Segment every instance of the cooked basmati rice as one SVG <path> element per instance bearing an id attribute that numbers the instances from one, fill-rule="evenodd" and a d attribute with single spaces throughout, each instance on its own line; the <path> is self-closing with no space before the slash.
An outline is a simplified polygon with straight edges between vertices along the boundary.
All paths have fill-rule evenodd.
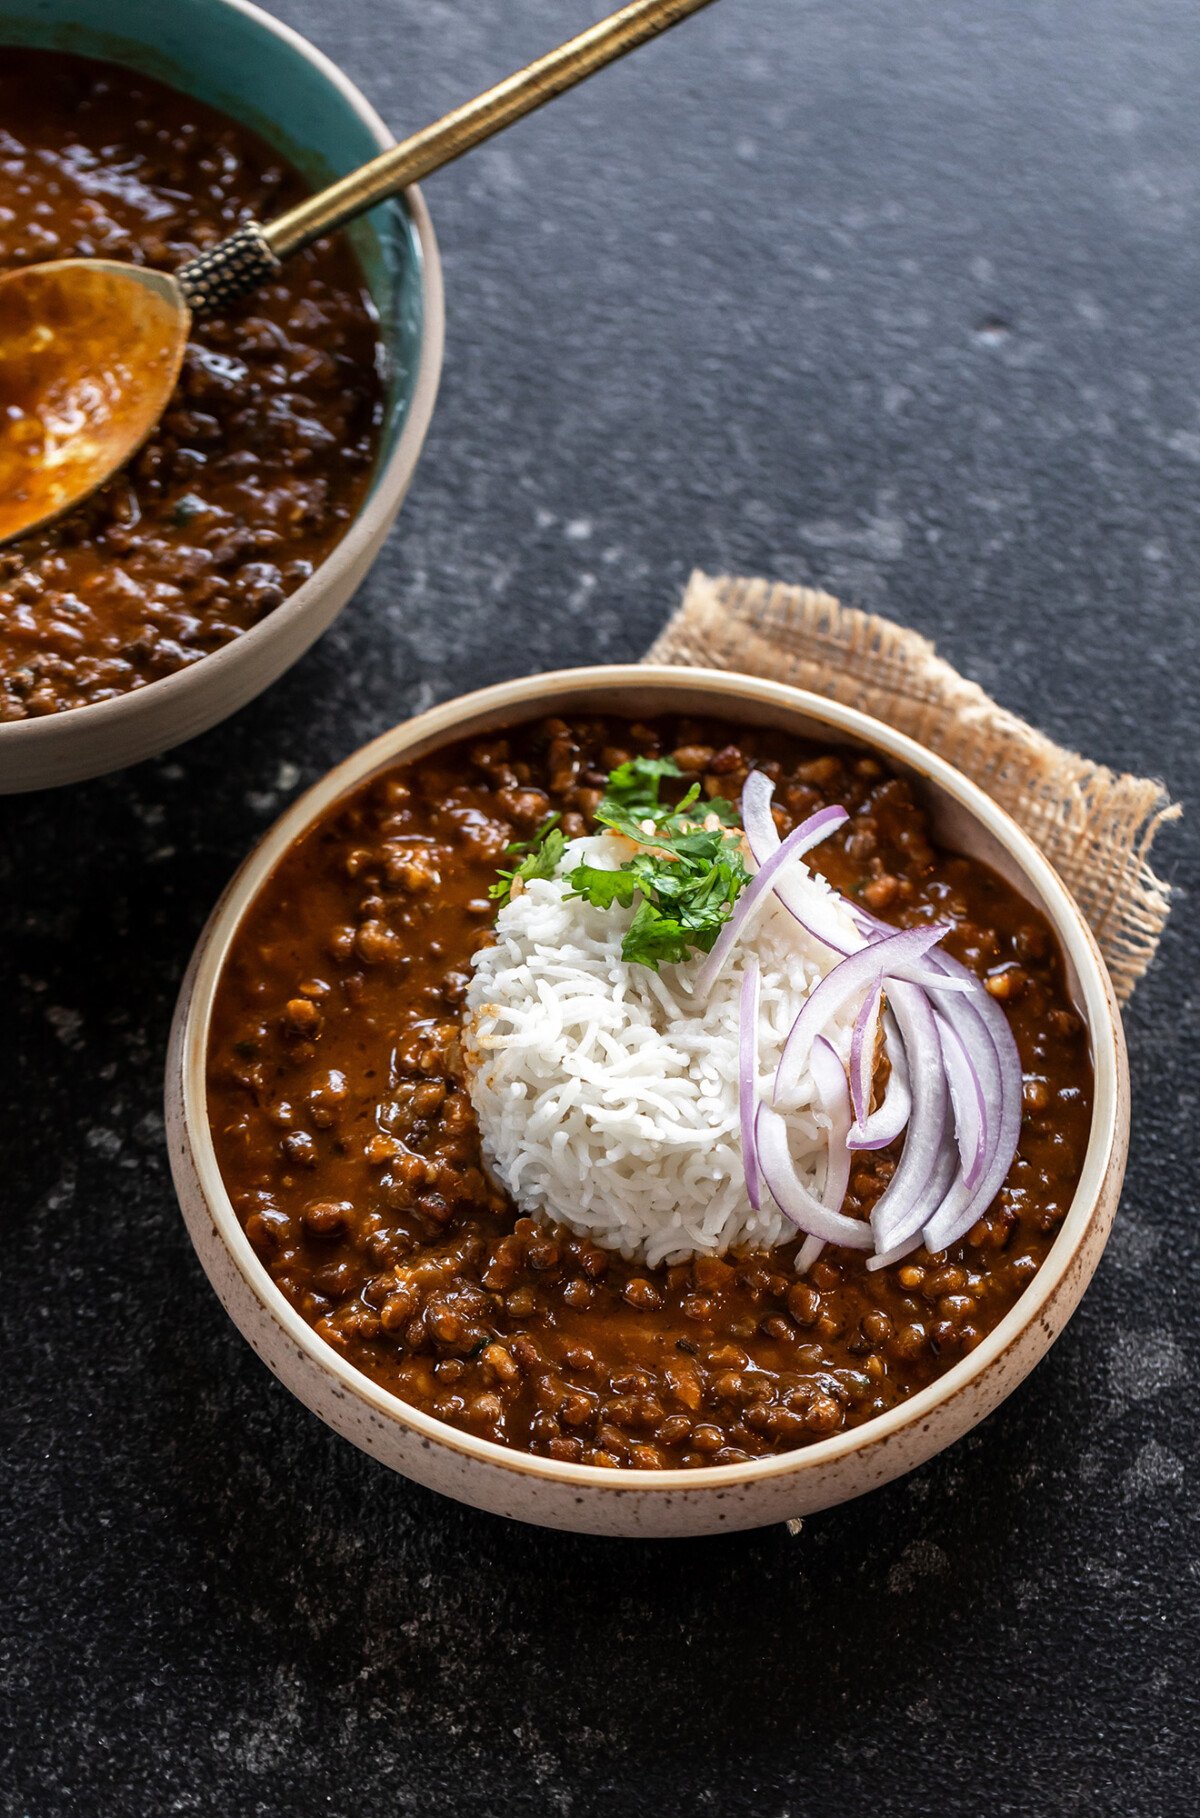
<path id="1" fill-rule="evenodd" d="M 464 1049 L 487 1164 L 521 1210 L 567 1227 L 650 1267 L 745 1246 L 771 1247 L 797 1235 L 767 1196 L 756 1213 L 746 1193 L 739 1123 L 739 998 L 746 959 L 756 953 L 761 967 L 759 1066 L 768 1080 L 802 1002 L 837 957 L 803 931 L 771 894 L 702 1004 L 688 990 L 702 956 L 656 971 L 621 959 L 620 948 L 634 909 L 600 909 L 568 894 L 563 875 L 585 853 L 591 863 L 617 862 L 609 835 L 571 846 L 558 877 L 531 881 L 499 911 L 494 944 L 477 954 L 467 996 Z M 806 1076 L 786 1110 L 794 1157 L 807 1184 L 818 1193 L 824 1176 L 826 1117 Z M 845 1060 L 853 1021 L 852 1014 L 826 1032 Z"/>

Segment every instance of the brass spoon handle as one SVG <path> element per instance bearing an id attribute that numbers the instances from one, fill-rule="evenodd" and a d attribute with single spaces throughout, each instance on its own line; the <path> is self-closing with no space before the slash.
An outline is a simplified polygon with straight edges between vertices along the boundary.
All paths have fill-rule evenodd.
<path id="1" fill-rule="evenodd" d="M 635 0 L 483 93 L 264 226 L 249 222 L 218 246 L 186 265 L 176 274 L 193 314 L 202 314 L 238 298 L 274 274 L 284 258 L 453 160 L 587 77 L 708 4 L 712 0 Z"/>

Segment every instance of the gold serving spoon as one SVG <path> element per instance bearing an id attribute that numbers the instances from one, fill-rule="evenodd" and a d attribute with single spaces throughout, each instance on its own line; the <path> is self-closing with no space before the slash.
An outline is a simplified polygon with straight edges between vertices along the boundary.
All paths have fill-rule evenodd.
<path id="1" fill-rule="evenodd" d="M 275 275 L 286 257 L 455 159 L 612 61 L 709 4 L 711 0 L 636 0 L 266 225 L 248 221 L 220 244 L 171 274 L 104 260 L 70 259 L 18 268 L 0 278 L 0 545 L 41 527 L 78 505 L 113 476 L 151 435 L 175 387 L 193 319 L 226 306 Z"/>

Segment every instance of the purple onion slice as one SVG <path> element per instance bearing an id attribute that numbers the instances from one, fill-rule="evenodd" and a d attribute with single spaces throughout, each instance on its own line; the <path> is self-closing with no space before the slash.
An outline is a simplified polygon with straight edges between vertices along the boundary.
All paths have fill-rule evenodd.
<path id="1" fill-rule="evenodd" d="M 744 889 L 693 981 L 694 993 L 701 998 L 705 997 L 727 961 L 749 918 L 764 898 L 778 872 L 787 864 L 813 848 L 848 819 L 847 811 L 840 807 L 829 807 L 819 811 L 802 822 L 773 852 Z"/>
<path id="2" fill-rule="evenodd" d="M 822 1108 L 830 1118 L 827 1167 L 821 1198 L 825 1208 L 836 1211 L 841 1208 L 848 1187 L 852 1158 L 846 1141 L 851 1115 L 845 1071 L 836 1052 L 823 1036 L 814 1042 L 812 1068 L 814 1081 Z M 797 1255 L 795 1265 L 797 1275 L 804 1276 L 825 1247 L 823 1238 L 809 1234 Z"/>
<path id="3" fill-rule="evenodd" d="M 891 1072 L 883 1101 L 862 1123 L 853 1125 L 847 1139 L 851 1150 L 871 1151 L 886 1147 L 900 1135 L 907 1124 L 911 1109 L 911 1096 L 907 1063 L 903 1042 L 890 1010 L 884 1010 L 883 1025 Z"/>
<path id="4" fill-rule="evenodd" d="M 916 1235 L 886 1251 L 881 1252 L 877 1251 L 867 1259 L 866 1266 L 868 1270 L 873 1272 L 902 1260 L 919 1248 L 923 1240 L 920 1231 Z"/>
<path id="5" fill-rule="evenodd" d="M 773 1096 L 774 1104 L 785 1103 L 802 1078 L 815 1037 L 861 993 L 872 990 L 885 978 L 896 979 L 897 969 L 923 956 L 949 930 L 944 926 L 934 925 L 898 932 L 838 962 L 811 992 L 790 1030 L 777 1067 Z M 917 988 L 908 985 L 905 990 L 911 992 Z"/>
<path id="6" fill-rule="evenodd" d="M 850 1092 L 855 1121 L 860 1125 L 865 1122 L 869 1112 L 879 1027 L 883 1004 L 883 987 L 881 983 L 866 994 L 852 1031 L 849 1074 Z"/>
<path id="7" fill-rule="evenodd" d="M 824 1239 L 813 1236 L 807 1236 L 796 1256 L 795 1269 L 797 1274 L 803 1277 L 818 1259 L 825 1247 Z"/>
<path id="8" fill-rule="evenodd" d="M 896 982 L 889 987 L 890 1004 L 901 1032 L 909 1071 L 912 1109 L 900 1161 L 891 1180 L 871 1211 L 871 1221 L 877 1251 L 891 1250 L 919 1230 L 940 1204 L 949 1183 L 941 1184 L 950 1103 L 936 1021 L 925 994 L 917 987 Z M 881 940 L 875 952 L 888 944 Z"/>
<path id="9" fill-rule="evenodd" d="M 818 1036 L 813 1045 L 810 1067 L 821 1107 L 830 1120 L 826 1177 L 822 1192 L 822 1200 L 827 1209 L 841 1209 L 848 1188 L 852 1159 L 847 1141 L 851 1120 L 851 1106 L 845 1069 L 835 1049 L 823 1036 Z"/>
<path id="10" fill-rule="evenodd" d="M 949 972 L 966 975 L 978 989 L 969 1002 L 972 1012 L 984 1025 L 994 1047 L 999 1073 L 997 1101 L 999 1106 L 995 1141 L 977 1186 L 963 1205 L 956 1197 L 938 1210 L 925 1225 L 924 1242 L 930 1251 L 943 1250 L 959 1240 L 989 1207 L 1004 1183 L 1016 1154 L 1022 1117 L 1023 1075 L 1019 1051 L 1003 1010 L 958 962 L 943 954 L 938 956 L 938 964 Z"/>
<path id="11" fill-rule="evenodd" d="M 809 1237 L 867 1252 L 874 1246 L 870 1225 L 826 1206 L 814 1195 L 800 1178 L 790 1151 L 788 1127 L 784 1118 L 770 1106 L 765 1103 L 759 1105 L 756 1122 L 756 1145 L 763 1178 L 780 1211 Z"/>
<path id="12" fill-rule="evenodd" d="M 938 1033 L 953 1111 L 954 1132 L 961 1163 L 963 1184 L 972 1191 L 978 1184 L 986 1162 L 989 1119 L 983 1081 L 960 1030 L 955 1020 L 935 1012 Z"/>
<path id="13" fill-rule="evenodd" d="M 961 1183 L 958 1152 L 951 1121 L 948 1117 L 944 1131 L 940 1152 L 922 1198 L 926 1204 L 940 1207 Z M 876 1270 L 900 1259 L 920 1247 L 922 1240 L 922 1231 L 918 1226 L 884 1250 L 878 1250 L 868 1262 L 868 1269 Z"/>
<path id="14" fill-rule="evenodd" d="M 810 872 L 805 876 L 784 873 L 775 877 L 774 888 L 779 901 L 805 931 L 844 958 L 859 951 L 881 931 L 886 936 L 898 932 L 849 902 L 821 880 L 817 883 Z M 740 806 L 744 833 L 756 864 L 761 868 L 774 856 L 781 844 L 770 806 L 774 785 L 762 771 L 751 771 L 743 788 Z M 963 989 L 959 982 L 920 962 L 900 968 L 898 976 L 948 994 Z M 853 923 L 861 924 L 861 931 L 856 933 Z"/>

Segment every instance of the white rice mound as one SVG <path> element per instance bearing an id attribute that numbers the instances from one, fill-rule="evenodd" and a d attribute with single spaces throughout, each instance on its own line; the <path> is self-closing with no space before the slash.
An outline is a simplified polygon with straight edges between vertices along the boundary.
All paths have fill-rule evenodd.
<path id="1" fill-rule="evenodd" d="M 760 1078 L 768 1081 L 801 1003 L 837 958 L 798 926 L 770 892 L 754 926 L 741 939 L 704 1003 L 696 1003 L 689 987 L 703 956 L 656 971 L 621 959 L 621 944 L 634 912 L 569 898 L 562 874 L 551 880 L 532 880 L 498 912 L 495 943 L 477 954 L 466 1000 L 463 1050 L 486 1163 L 523 1213 L 566 1225 L 600 1245 L 652 1267 L 747 1246 L 771 1247 L 797 1235 L 764 1190 L 759 1212 L 749 1204 L 742 1159 L 739 1108 L 739 997 L 748 955 L 756 953 L 762 970 L 758 1047 Z M 816 1193 L 823 1182 L 827 1120 L 807 1079 L 786 1111 L 799 1171 Z M 585 854 L 591 863 L 616 863 L 611 835 L 570 845 L 560 872 L 565 873 Z M 853 1016 L 825 1032 L 846 1059 Z"/>

